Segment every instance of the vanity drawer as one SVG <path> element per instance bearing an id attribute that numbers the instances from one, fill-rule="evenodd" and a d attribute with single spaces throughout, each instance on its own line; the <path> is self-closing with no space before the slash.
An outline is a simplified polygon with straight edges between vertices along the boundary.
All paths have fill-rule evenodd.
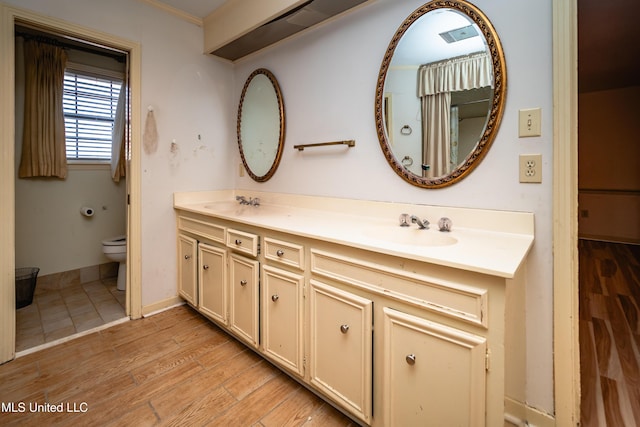
<path id="1" fill-rule="evenodd" d="M 226 246 L 234 250 L 251 256 L 256 257 L 259 251 L 259 236 L 254 234 L 228 228 L 226 238 Z"/>
<path id="2" fill-rule="evenodd" d="M 178 229 L 187 232 L 193 233 L 214 241 L 214 242 L 225 243 L 225 227 L 224 227 L 207 222 L 192 218 L 182 216 L 178 216 Z"/>
<path id="3" fill-rule="evenodd" d="M 303 269 L 304 265 L 304 247 L 300 245 L 271 238 L 265 236 L 264 241 L 264 253 L 267 260 L 273 261 L 300 269 Z"/>

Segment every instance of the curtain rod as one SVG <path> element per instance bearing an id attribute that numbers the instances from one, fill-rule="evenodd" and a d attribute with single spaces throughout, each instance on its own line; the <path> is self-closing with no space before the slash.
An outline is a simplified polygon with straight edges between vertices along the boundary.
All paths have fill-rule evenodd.
<path id="1" fill-rule="evenodd" d="M 81 51 L 98 55 L 109 57 L 121 63 L 126 61 L 126 53 L 112 53 L 105 50 L 88 47 L 81 44 L 76 44 L 65 42 L 58 38 L 40 34 L 35 34 L 17 30 L 15 32 L 15 36 L 24 38 L 26 40 L 34 40 L 41 43 L 44 43 L 60 47 L 64 49 Z"/>
<path id="2" fill-rule="evenodd" d="M 479 56 L 484 54 L 489 55 L 489 53 L 485 50 L 477 51 L 448 58 L 446 58 L 431 62 L 430 63 L 420 64 L 418 68 L 432 66 L 436 64 L 444 63 L 457 60 L 470 58 L 474 56 Z"/>

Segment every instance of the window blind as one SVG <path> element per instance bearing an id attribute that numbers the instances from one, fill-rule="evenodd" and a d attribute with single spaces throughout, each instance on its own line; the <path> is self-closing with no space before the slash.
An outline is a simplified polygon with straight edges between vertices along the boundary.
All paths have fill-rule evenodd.
<path id="1" fill-rule="evenodd" d="M 71 70 L 66 70 L 64 78 L 63 106 L 65 121 L 66 145 L 66 156 L 68 160 L 111 161 L 112 134 L 120 89 L 122 84 L 121 80 L 108 77 L 85 74 Z"/>

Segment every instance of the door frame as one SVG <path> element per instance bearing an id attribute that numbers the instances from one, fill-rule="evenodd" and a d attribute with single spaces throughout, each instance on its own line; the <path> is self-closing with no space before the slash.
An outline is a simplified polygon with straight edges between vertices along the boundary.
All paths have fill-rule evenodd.
<path id="1" fill-rule="evenodd" d="M 553 117 L 554 121 L 553 150 L 553 231 L 554 359 L 554 384 L 556 425 L 574 426 L 580 423 L 580 373 L 578 295 L 579 291 L 578 264 L 578 136 L 578 114 L 577 0 L 553 0 L 553 98 L 554 104 Z"/>
<path id="2" fill-rule="evenodd" d="M 16 21 L 27 22 L 49 29 L 118 48 L 129 53 L 129 76 L 131 100 L 131 145 L 126 178 L 129 203 L 127 209 L 127 296 L 126 309 L 127 315 L 133 319 L 140 318 L 142 314 L 141 281 L 141 181 L 140 143 L 141 52 L 140 44 L 102 32 L 22 9 L 0 5 L 0 56 L 2 60 L 0 68 L 0 91 L 3 95 L 0 99 L 0 198 L 0 279 L 0 352 L 0 363 L 7 362 L 15 357 L 15 220 L 15 53 L 14 28 Z"/>

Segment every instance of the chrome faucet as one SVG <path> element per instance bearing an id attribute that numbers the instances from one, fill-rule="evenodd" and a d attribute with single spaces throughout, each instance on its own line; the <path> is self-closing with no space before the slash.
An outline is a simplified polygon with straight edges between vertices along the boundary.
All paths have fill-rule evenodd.
<path id="1" fill-rule="evenodd" d="M 417 224 L 419 229 L 428 229 L 429 224 L 430 224 L 428 220 L 422 220 L 418 217 L 415 215 L 411 215 L 410 218 L 411 222 Z"/>

